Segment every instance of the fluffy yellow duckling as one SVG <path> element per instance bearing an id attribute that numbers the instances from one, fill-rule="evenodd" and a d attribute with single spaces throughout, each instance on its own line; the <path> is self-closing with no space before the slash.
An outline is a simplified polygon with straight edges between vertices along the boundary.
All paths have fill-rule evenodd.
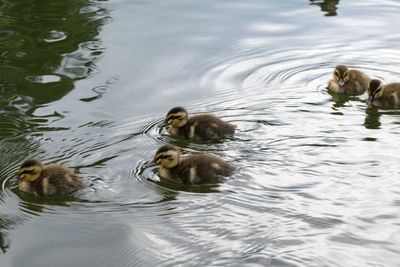
<path id="1" fill-rule="evenodd" d="M 68 194 L 73 191 L 84 188 L 87 184 L 87 182 L 78 176 L 68 167 L 59 165 L 43 165 L 39 159 L 29 159 L 22 164 L 18 172 L 17 180 L 19 189 L 30 194 L 37 196 L 47 196 Z"/>
<path id="2" fill-rule="evenodd" d="M 227 162 L 215 156 L 206 154 L 198 154 L 187 156 L 183 158 L 180 157 L 180 151 L 177 147 L 170 145 L 165 145 L 158 149 L 152 162 L 147 166 L 161 165 L 160 171 L 159 173 L 161 177 L 180 183 L 193 184 L 216 182 L 220 177 L 232 175 L 236 168 Z"/>
<path id="3" fill-rule="evenodd" d="M 161 127 L 171 125 L 168 131 L 171 135 L 190 140 L 203 141 L 220 138 L 221 137 L 234 134 L 236 126 L 224 121 L 217 117 L 209 114 L 199 115 L 188 118 L 188 114 L 186 110 L 182 107 L 174 107 L 167 113 L 166 120 L 158 126 Z"/>
<path id="4" fill-rule="evenodd" d="M 391 83 L 384 86 L 381 81 L 376 79 L 372 79 L 367 90 L 368 94 L 368 101 L 367 99 L 368 106 L 374 105 L 375 106 L 379 106 L 394 107 L 400 105 L 400 83 Z"/>
<path id="5" fill-rule="evenodd" d="M 334 70 L 333 79 L 329 81 L 328 85 L 328 89 L 333 92 L 338 93 L 360 93 L 365 91 L 369 85 L 370 79 L 367 75 L 360 71 L 352 69 L 350 71 L 345 65 L 337 65 Z"/>

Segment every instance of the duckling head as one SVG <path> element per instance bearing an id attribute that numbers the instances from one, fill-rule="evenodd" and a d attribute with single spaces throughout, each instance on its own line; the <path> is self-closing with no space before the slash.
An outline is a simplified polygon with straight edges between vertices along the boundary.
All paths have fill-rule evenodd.
<path id="1" fill-rule="evenodd" d="M 367 90 L 368 94 L 368 98 L 367 102 L 368 106 L 371 106 L 375 98 L 378 98 L 382 96 L 383 92 L 382 84 L 380 80 L 374 79 L 372 81 L 371 79 L 369 86 Z"/>
<path id="2" fill-rule="evenodd" d="M 173 168 L 177 166 L 180 160 L 180 151 L 177 147 L 170 145 L 164 145 L 158 149 L 155 155 L 154 160 L 147 166 L 160 165 L 165 168 Z"/>
<path id="3" fill-rule="evenodd" d="M 348 69 L 346 66 L 342 65 L 339 65 L 335 67 L 333 78 L 340 86 L 342 86 L 349 80 Z"/>
<path id="4" fill-rule="evenodd" d="M 168 126 L 166 125 L 171 125 L 178 128 L 182 127 L 187 124 L 188 118 L 188 114 L 185 108 L 181 107 L 175 107 L 171 109 L 167 114 L 165 121 L 159 125 L 159 127 Z"/>
<path id="5" fill-rule="evenodd" d="M 36 159 L 27 159 L 21 166 L 18 172 L 18 175 L 17 180 L 20 182 L 24 181 L 27 182 L 31 182 L 37 179 L 41 176 L 43 170 L 43 166 L 40 160 Z"/>

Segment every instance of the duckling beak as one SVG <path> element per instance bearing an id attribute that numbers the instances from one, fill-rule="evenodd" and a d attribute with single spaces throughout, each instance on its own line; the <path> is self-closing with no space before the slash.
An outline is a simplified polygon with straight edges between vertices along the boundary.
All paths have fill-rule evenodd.
<path id="1" fill-rule="evenodd" d="M 158 125 L 159 128 L 168 126 L 168 121 L 166 120 L 164 121 Z"/>
<path id="2" fill-rule="evenodd" d="M 370 95 L 367 101 L 368 107 L 371 107 L 374 100 L 374 97 L 371 95 Z"/>
<path id="3" fill-rule="evenodd" d="M 157 165 L 156 161 L 154 158 L 152 161 L 144 165 L 146 166 L 143 167 L 147 168 L 152 167 Z"/>
<path id="4" fill-rule="evenodd" d="M 341 87 L 342 86 L 346 83 L 342 80 L 344 79 L 339 79 L 338 83 Z"/>

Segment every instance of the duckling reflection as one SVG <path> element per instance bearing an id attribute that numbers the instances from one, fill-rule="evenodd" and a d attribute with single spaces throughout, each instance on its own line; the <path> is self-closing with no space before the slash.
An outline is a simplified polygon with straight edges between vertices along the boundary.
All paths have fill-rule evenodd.
<path id="1" fill-rule="evenodd" d="M 65 166 L 59 165 L 43 165 L 41 161 L 37 159 L 29 159 L 22 164 L 18 172 L 18 186 L 20 190 L 36 196 L 46 196 L 61 195 L 70 193 L 73 191 L 81 189 L 87 186 L 87 182 L 80 177 L 73 173 L 71 169 Z"/>
<path id="2" fill-rule="evenodd" d="M 336 9 L 337 11 L 337 7 L 335 7 L 339 4 L 339 0 L 322 0 L 324 1 L 318 0 L 310 0 L 310 5 L 316 5 L 320 6 L 321 10 L 321 11 L 326 12 L 325 16 L 336 16 L 337 14 Z"/>
<path id="3" fill-rule="evenodd" d="M 391 83 L 384 86 L 381 81 L 376 79 L 372 79 L 370 83 L 367 91 L 368 95 L 368 99 L 367 102 L 368 106 L 372 106 L 372 105 L 376 106 L 385 107 L 395 107 L 400 105 L 400 83 Z"/>
<path id="4" fill-rule="evenodd" d="M 164 202 L 174 200 L 176 200 L 177 195 L 182 191 L 188 192 L 205 194 L 212 193 L 220 193 L 219 186 L 220 188 L 220 183 L 202 183 L 194 185 L 193 184 L 189 184 L 179 183 L 178 182 L 166 179 L 161 179 L 157 181 L 150 181 L 156 184 L 161 188 L 166 190 L 161 191 L 160 194 L 164 198 L 159 202 Z"/>
<path id="5" fill-rule="evenodd" d="M 224 121 L 217 117 L 213 115 L 209 114 L 199 115 L 188 118 L 188 114 L 185 108 L 181 107 L 174 107 L 167 113 L 166 120 L 158 126 L 161 127 L 171 125 L 168 131 L 171 135 L 190 140 L 201 141 L 216 139 L 224 136 L 233 135 L 235 130 L 236 126 Z"/>
<path id="6" fill-rule="evenodd" d="M 182 159 L 180 151 L 177 147 L 170 145 L 164 145 L 158 149 L 153 160 L 147 167 L 157 165 L 161 165 L 159 173 L 161 177 L 170 180 L 180 183 L 193 184 L 216 182 L 220 177 L 232 175 L 236 168 L 227 162 L 215 156 L 206 154 L 198 154 L 187 156 Z"/>
<path id="7" fill-rule="evenodd" d="M 365 110 L 366 116 L 364 122 L 364 127 L 367 129 L 380 129 L 381 125 L 380 118 L 382 114 L 378 109 L 378 108 L 373 106 L 371 107 L 370 107 Z"/>
<path id="8" fill-rule="evenodd" d="M 328 86 L 329 90 L 335 93 L 361 93 L 365 91 L 368 87 L 370 79 L 367 75 L 362 72 L 358 70 L 352 69 L 349 70 L 345 65 L 339 65 L 335 67 L 333 75 L 333 79 L 329 81 Z"/>
<path id="9" fill-rule="evenodd" d="M 3 238 L 3 234 L 0 230 L 0 249 L 4 255 L 6 252 L 8 248 L 9 250 L 9 241 L 10 240 L 6 239 L 7 238 L 5 234 L 4 233 L 4 237 Z"/>
<path id="10" fill-rule="evenodd" d="M 337 108 L 345 106 L 345 105 L 350 99 L 349 95 L 347 94 L 340 94 L 332 93 L 330 90 L 329 93 L 331 96 L 331 101 L 334 102 L 332 109 L 336 110 Z"/>
<path id="11" fill-rule="evenodd" d="M 331 99 L 329 99 L 333 102 L 332 109 L 336 112 L 337 112 L 339 108 L 344 107 L 346 106 L 348 102 L 352 101 L 365 102 L 365 98 L 358 96 L 360 95 L 346 94 L 339 94 L 329 91 L 327 92 L 331 95 Z"/>

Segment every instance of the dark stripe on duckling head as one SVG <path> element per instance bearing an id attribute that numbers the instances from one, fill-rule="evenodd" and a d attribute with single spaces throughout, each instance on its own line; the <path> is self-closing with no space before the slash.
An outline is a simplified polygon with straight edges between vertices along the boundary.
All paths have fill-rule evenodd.
<path id="1" fill-rule="evenodd" d="M 343 65 L 339 65 L 334 68 L 342 75 L 349 69 L 345 66 Z"/>
<path id="2" fill-rule="evenodd" d="M 20 168 L 23 169 L 21 168 L 26 168 L 34 166 L 42 166 L 42 164 L 40 160 L 36 159 L 31 159 L 27 160 L 22 164 Z"/>
<path id="3" fill-rule="evenodd" d="M 180 150 L 176 147 L 172 145 L 165 145 L 161 147 L 157 150 L 156 155 L 160 153 L 169 151 L 171 150 L 180 152 L 178 151 Z"/>
<path id="4" fill-rule="evenodd" d="M 180 116 L 176 116 L 172 115 L 170 116 L 168 116 L 167 119 L 169 120 L 173 119 L 172 120 L 176 119 L 180 120 L 184 119 Z"/>
<path id="5" fill-rule="evenodd" d="M 176 113 L 181 112 L 187 113 L 186 109 L 182 107 L 176 107 L 172 108 L 167 114 L 167 118 L 168 116 L 168 115 Z"/>
<path id="6" fill-rule="evenodd" d="M 172 155 L 158 154 L 156 154 L 155 160 L 157 161 L 161 159 L 164 159 L 172 157 Z"/>
<path id="7" fill-rule="evenodd" d="M 28 169 L 24 169 L 23 171 L 19 173 L 19 175 L 26 174 L 34 174 L 35 172 L 35 170 L 31 169 L 26 170 Z"/>
<path id="8" fill-rule="evenodd" d="M 381 85 L 381 81 L 377 80 L 378 79 L 373 79 L 372 81 L 371 79 L 369 86 L 369 90 L 371 94 L 375 93 L 377 90 Z"/>

